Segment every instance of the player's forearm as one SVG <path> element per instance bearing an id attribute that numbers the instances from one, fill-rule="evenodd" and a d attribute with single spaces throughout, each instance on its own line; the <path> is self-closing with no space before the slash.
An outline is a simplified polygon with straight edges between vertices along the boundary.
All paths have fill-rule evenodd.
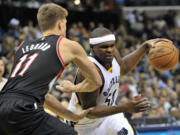
<path id="1" fill-rule="evenodd" d="M 123 57 L 122 61 L 123 60 L 125 72 L 124 74 L 126 74 L 134 69 L 134 68 L 139 62 L 145 54 L 147 50 L 146 49 L 144 46 L 142 46 L 136 50 L 128 55 L 124 57 Z"/>
<path id="2" fill-rule="evenodd" d="M 91 62 L 89 61 L 91 60 L 87 59 L 87 65 L 89 65 L 88 68 L 87 68 L 83 70 L 81 70 L 82 75 L 91 83 L 94 85 L 96 85 L 98 89 L 102 84 L 102 79 L 95 65 Z"/>
<path id="3" fill-rule="evenodd" d="M 77 121 L 77 118 L 78 116 L 65 108 L 54 96 L 48 94 L 47 96 L 46 94 L 45 104 L 44 102 L 44 107 L 48 109 L 54 113 L 58 116 L 62 118 L 69 119 L 67 120 L 73 121 Z"/>
<path id="4" fill-rule="evenodd" d="M 100 87 L 98 86 L 92 82 L 92 81 L 88 79 L 84 79 L 84 80 L 76 85 L 75 84 L 74 91 L 75 92 L 92 92 L 96 90 L 96 89 Z"/>
<path id="5" fill-rule="evenodd" d="M 123 112 L 126 112 L 127 108 L 126 110 L 126 106 L 122 105 L 114 106 L 107 106 L 103 105 L 105 106 L 97 106 L 92 110 L 88 113 L 87 117 L 91 119 L 99 118 L 115 114 Z"/>
<path id="6" fill-rule="evenodd" d="M 88 58 L 84 50 L 85 49 L 82 49 L 81 45 L 77 45 L 75 50 L 79 49 L 78 50 L 78 53 L 74 53 L 76 54 L 75 57 L 76 57 L 73 62 L 79 67 L 84 77 L 91 80 L 93 83 L 99 87 L 102 85 L 102 80 L 100 75 L 96 67 Z"/>

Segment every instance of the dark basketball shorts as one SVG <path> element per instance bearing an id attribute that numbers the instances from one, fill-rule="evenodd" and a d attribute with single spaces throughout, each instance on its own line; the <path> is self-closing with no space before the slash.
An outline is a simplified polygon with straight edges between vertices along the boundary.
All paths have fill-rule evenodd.
<path id="1" fill-rule="evenodd" d="M 31 98 L 16 94 L 1 94 L 0 97 L 0 135 L 77 135 L 77 132 L 71 127 L 62 122 L 57 118 L 51 116 L 45 112 L 42 105 L 37 104 L 35 100 Z"/>

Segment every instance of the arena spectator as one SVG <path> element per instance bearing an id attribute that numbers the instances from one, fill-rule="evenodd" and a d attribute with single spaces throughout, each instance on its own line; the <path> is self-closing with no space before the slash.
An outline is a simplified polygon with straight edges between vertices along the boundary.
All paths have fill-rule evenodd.
<path id="1" fill-rule="evenodd" d="M 0 92 L 6 83 L 7 81 L 8 80 L 4 77 L 5 69 L 5 63 L 1 57 L 0 60 Z"/>

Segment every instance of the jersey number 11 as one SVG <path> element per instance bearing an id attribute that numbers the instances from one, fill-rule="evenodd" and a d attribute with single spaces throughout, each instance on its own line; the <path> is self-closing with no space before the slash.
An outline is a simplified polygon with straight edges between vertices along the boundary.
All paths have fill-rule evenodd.
<path id="1" fill-rule="evenodd" d="M 24 74 L 29 68 L 33 62 L 37 57 L 39 54 L 38 53 L 34 53 L 34 54 L 28 57 L 28 54 L 23 55 L 19 60 L 19 61 L 16 65 L 12 72 L 10 77 L 12 78 L 18 76 L 16 75 L 21 76 L 25 75 Z M 23 67 L 22 69 L 22 65 L 25 65 Z M 24 64 L 23 63 L 26 61 L 26 63 Z"/>

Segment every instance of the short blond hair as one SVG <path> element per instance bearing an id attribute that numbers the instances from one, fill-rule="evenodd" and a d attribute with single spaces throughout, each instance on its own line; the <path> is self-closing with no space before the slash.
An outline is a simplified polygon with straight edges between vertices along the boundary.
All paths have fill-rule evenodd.
<path id="1" fill-rule="evenodd" d="M 55 24 L 56 24 L 57 20 L 61 19 L 65 19 L 68 14 L 68 11 L 64 8 L 59 5 L 52 3 L 47 3 L 49 4 L 45 4 L 40 7 L 37 14 L 37 18 L 39 26 L 42 32 L 43 32 L 52 28 L 54 28 Z"/>

